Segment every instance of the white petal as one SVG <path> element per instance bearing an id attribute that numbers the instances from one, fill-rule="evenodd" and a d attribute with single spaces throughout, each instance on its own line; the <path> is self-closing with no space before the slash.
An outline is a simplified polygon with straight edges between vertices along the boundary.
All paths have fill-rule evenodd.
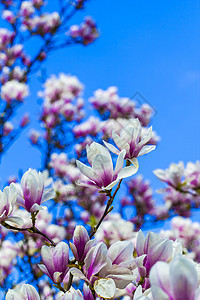
<path id="1" fill-rule="evenodd" d="M 109 156 L 110 155 L 108 150 L 102 145 L 98 143 L 94 142 L 89 146 L 87 144 L 86 148 L 88 161 L 92 166 L 92 162 L 97 154 L 102 154 L 106 156 Z"/>
<path id="2" fill-rule="evenodd" d="M 117 159 L 116 165 L 115 169 L 114 174 L 115 175 L 119 173 L 123 167 L 124 162 L 124 158 L 126 154 L 126 152 L 124 148 L 120 153 Z"/>
<path id="3" fill-rule="evenodd" d="M 118 179 L 126 178 L 131 176 L 135 174 L 138 170 L 138 168 L 133 165 L 126 167 L 121 170 L 118 175 Z"/>
<path id="4" fill-rule="evenodd" d="M 36 203 L 31 207 L 30 212 L 35 212 L 39 210 L 45 210 L 48 208 L 45 206 L 41 206 Z"/>
<path id="5" fill-rule="evenodd" d="M 87 166 L 81 162 L 77 160 L 76 161 L 77 166 L 82 173 L 87 177 L 92 180 L 95 178 L 96 178 L 96 175 L 95 172 L 92 170 L 93 169 Z"/>
<path id="6" fill-rule="evenodd" d="M 170 300 L 169 296 L 161 289 L 158 287 L 153 286 L 152 285 L 151 290 L 153 296 L 153 300 Z"/>
<path id="7" fill-rule="evenodd" d="M 148 146 L 144 146 L 140 151 L 138 155 L 139 156 L 141 156 L 150 152 L 154 150 L 156 147 L 155 145 L 146 145 Z"/>
<path id="8" fill-rule="evenodd" d="M 44 190 L 41 203 L 42 203 L 50 199 L 53 199 L 56 195 L 56 194 L 53 188 L 48 188 Z"/>
<path id="9" fill-rule="evenodd" d="M 140 146 L 144 145 L 151 139 L 152 135 L 152 126 L 149 128 L 148 129 L 146 133 L 143 137 L 141 141 L 139 142 L 138 146 Z"/>
<path id="10" fill-rule="evenodd" d="M 142 231 L 140 229 L 137 235 L 136 244 L 136 251 L 138 256 L 141 256 L 144 252 L 145 237 Z"/>
<path id="11" fill-rule="evenodd" d="M 159 261 L 153 266 L 150 272 L 150 277 L 149 275 L 151 286 L 156 286 L 154 287 L 158 288 L 162 289 L 165 293 L 170 294 L 170 278 L 169 265 L 168 263 Z"/>
<path id="12" fill-rule="evenodd" d="M 166 180 L 166 171 L 165 171 L 161 169 L 157 169 L 152 172 L 157 176 L 155 177 L 157 177 L 161 180 Z"/>
<path id="13" fill-rule="evenodd" d="M 113 173 L 113 165 L 112 160 L 110 155 L 109 157 L 101 154 L 97 154 L 94 159 L 92 164 L 92 168 L 93 168 L 95 173 L 100 176 L 101 179 L 103 180 L 107 178 L 112 179 Z"/>
<path id="14" fill-rule="evenodd" d="M 82 279 L 87 282 L 90 283 L 88 279 L 87 280 L 86 276 L 81 272 L 82 271 L 74 267 L 70 268 L 69 272 L 74 276 L 80 279 Z"/>
<path id="15" fill-rule="evenodd" d="M 133 157 L 135 158 L 129 159 L 129 160 L 135 167 L 139 168 L 139 164 L 137 158 Z"/>
<path id="16" fill-rule="evenodd" d="M 107 148 L 112 152 L 118 155 L 119 155 L 120 151 L 115 147 L 111 144 L 103 140 L 104 143 Z"/>
<path id="17" fill-rule="evenodd" d="M 94 283 L 94 289 L 98 296 L 105 299 L 109 299 L 114 297 L 116 289 L 116 287 L 113 279 L 109 278 L 101 278 L 103 279 L 96 280 Z"/>
<path id="18" fill-rule="evenodd" d="M 181 296 L 182 295 L 184 299 L 193 299 L 196 288 L 197 290 L 198 284 L 198 279 L 197 272 L 195 268 L 194 262 L 182 256 L 179 256 L 179 257 L 171 261 L 170 266 L 171 282 L 172 288 L 175 298 L 180 299 L 182 299 Z"/>
<path id="19" fill-rule="evenodd" d="M 16 224 L 20 226 L 22 226 L 24 223 L 23 219 L 19 217 L 13 216 L 12 217 L 8 217 L 6 220 L 6 222 L 12 226 Z"/>
<path id="20" fill-rule="evenodd" d="M 127 153 L 128 152 L 129 152 L 130 147 L 128 143 L 115 132 L 113 132 L 112 135 L 113 139 L 115 143 L 118 147 L 121 151 L 122 150 L 125 149 Z"/>

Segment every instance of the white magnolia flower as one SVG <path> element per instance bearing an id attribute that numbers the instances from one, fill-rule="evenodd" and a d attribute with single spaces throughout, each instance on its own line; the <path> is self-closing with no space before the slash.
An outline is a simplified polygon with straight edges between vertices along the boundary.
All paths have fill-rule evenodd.
<path id="1" fill-rule="evenodd" d="M 151 127 L 146 131 L 144 135 L 142 133 L 142 128 L 140 123 L 138 119 L 130 119 L 123 127 L 120 132 L 119 134 L 114 131 L 112 133 L 112 137 L 115 143 L 120 150 L 120 151 L 111 144 L 108 143 L 104 141 L 105 145 L 109 148 L 108 149 L 114 153 L 119 154 L 124 148 L 126 152 L 125 159 L 129 159 L 133 164 L 137 164 L 136 156 L 137 157 L 145 154 L 155 149 L 156 145 L 145 145 L 148 143 L 152 136 L 152 127 Z"/>
<path id="2" fill-rule="evenodd" d="M 89 181 L 84 181 L 78 182 L 82 185 L 87 186 L 94 186 L 98 188 L 103 189 L 110 190 L 120 179 L 128 177 L 136 173 L 139 167 L 134 165 L 123 168 L 125 154 L 127 153 L 123 149 L 119 154 L 116 165 L 115 170 L 113 170 L 113 164 L 111 156 L 108 150 L 103 146 L 95 142 L 94 142 L 89 146 L 87 145 L 86 149 L 87 153 L 87 157 L 91 167 L 89 167 L 77 160 L 76 162 L 79 169 L 85 176 L 89 178 Z"/>
<path id="3" fill-rule="evenodd" d="M 16 186 L 18 187 L 18 194 L 17 203 L 21 206 L 25 208 L 28 212 L 35 212 L 35 211 L 43 209 L 40 205 L 44 202 L 55 197 L 55 192 L 53 188 L 48 188 L 44 189 L 44 176 L 42 173 L 32 169 L 30 169 L 26 172 L 25 172 L 21 180 L 21 187 L 20 185 Z"/>
<path id="4" fill-rule="evenodd" d="M 17 287 L 11 290 L 12 289 L 9 289 L 6 295 L 6 300 L 14 300 L 12 299 L 19 300 L 17 299 L 24 300 L 28 300 L 26 299 L 35 300 L 39 300 L 40 298 L 38 293 L 34 287 L 28 284 L 22 284 L 21 286 L 17 286 Z"/>
<path id="5" fill-rule="evenodd" d="M 184 172 L 184 166 L 183 162 L 180 162 L 177 164 L 174 163 L 170 164 L 169 168 L 165 170 L 159 169 L 154 170 L 154 174 L 162 181 L 165 182 L 174 187 L 179 187 L 181 184 L 181 180 L 183 176 Z"/>
<path id="6" fill-rule="evenodd" d="M 150 272 L 150 277 L 151 290 L 153 299 L 158 300 L 167 300 L 171 299 L 176 300 L 182 299 L 193 300 L 198 300 L 200 295 L 199 293 L 200 291 L 198 288 L 198 277 L 197 272 L 195 269 L 195 265 L 193 261 L 188 259 L 183 256 L 176 256 L 169 264 L 165 262 L 159 261 L 153 266 Z"/>
<path id="7" fill-rule="evenodd" d="M 12 216 L 11 215 L 13 211 L 15 203 L 16 203 L 17 195 L 16 187 L 14 183 L 11 183 L 9 187 L 5 187 L 3 191 L 4 192 L 0 191 L 0 222 L 7 221 L 10 223 L 18 224 L 19 225 L 23 224 L 23 220 L 22 219 L 18 217 Z"/>
<path id="8" fill-rule="evenodd" d="M 16 80 L 11 80 L 7 82 L 1 87 L 1 98 L 7 102 L 10 103 L 12 100 L 23 101 L 24 98 L 29 95 L 29 90 L 27 85 Z"/>

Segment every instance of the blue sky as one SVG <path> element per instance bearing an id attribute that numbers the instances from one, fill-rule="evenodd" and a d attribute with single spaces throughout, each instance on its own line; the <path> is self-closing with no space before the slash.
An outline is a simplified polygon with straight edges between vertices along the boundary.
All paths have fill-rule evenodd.
<path id="1" fill-rule="evenodd" d="M 200 128 L 199 116 L 200 112 L 200 60 L 199 56 L 200 50 L 199 34 L 200 30 L 200 4 L 198 0 L 156 1 L 138 1 L 132 0 L 122 1 L 92 0 L 87 3 L 85 10 L 80 12 L 70 24 L 80 23 L 85 15 L 91 15 L 96 20 L 101 33 L 99 39 L 93 44 L 86 47 L 76 46 L 62 50 L 51 55 L 46 64 L 48 75 L 63 72 L 76 75 L 85 86 L 84 98 L 88 99 L 97 88 L 105 89 L 113 85 L 118 87 L 120 96 L 132 96 L 136 91 L 140 92 L 157 111 L 152 123 L 154 130 L 161 136 L 161 140 L 156 150 L 148 155 L 140 158 L 140 171 L 145 177 L 150 179 L 155 189 L 162 186 L 152 173 L 155 168 L 167 168 L 171 162 L 188 161 L 195 161 L 200 158 L 200 140 L 199 136 Z M 29 126 L 3 158 L 0 169 L 1 186 L 9 175 L 16 174 L 21 167 L 25 172 L 29 167 L 40 168 L 41 163 L 40 154 L 37 149 L 31 147 L 27 140 L 28 133 L 33 126 Z M 31 117 L 34 127 L 39 129 L 37 122 L 40 109 L 37 99 L 37 91 L 42 88 L 35 74 L 31 81 L 31 94 L 23 108 L 18 109 L 17 117 L 26 111 L 31 111 Z M 53 11 L 54 1 L 49 0 L 49 8 Z"/>

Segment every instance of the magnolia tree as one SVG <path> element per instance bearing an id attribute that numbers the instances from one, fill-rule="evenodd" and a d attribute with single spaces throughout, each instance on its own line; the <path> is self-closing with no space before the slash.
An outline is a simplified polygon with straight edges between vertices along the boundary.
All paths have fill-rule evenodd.
<path id="1" fill-rule="evenodd" d="M 142 162 L 142 155 L 155 151 L 159 138 L 150 126 L 153 110 L 148 104 L 138 105 L 133 99 L 119 97 L 117 87 L 110 87 L 106 90 L 98 89 L 87 103 L 82 99 L 84 87 L 77 77 L 64 73 L 47 78 L 38 94 L 42 101 L 39 119 L 41 126 L 41 131 L 32 130 L 30 134 L 30 143 L 41 151 L 42 165 L 40 170 L 28 169 L 19 181 L 13 178 L 0 194 L 0 275 L 1 299 L 50 299 L 114 299 L 195 300 L 200 299 L 200 224 L 192 222 L 189 218 L 192 209 L 200 207 L 200 162 L 190 162 L 185 166 L 181 161 L 177 164 L 172 163 L 167 170 L 154 170 L 154 174 L 162 181 L 166 183 L 166 188 L 161 190 L 163 194 L 163 205 L 158 206 L 154 200 L 150 184 L 140 175 L 136 175 Z M 89 45 L 99 36 L 95 21 L 90 17 L 86 17 L 81 25 L 73 25 L 72 17 L 88 4 L 85 0 L 58 1 L 58 11 L 51 13 L 47 11 L 46 1 L 40 0 L 23 1 L 15 0 L 1 0 L 2 9 L 2 18 L 7 21 L 7 26 L 0 29 L 1 110 L 0 117 L 0 156 L 3 156 L 29 122 L 28 114 L 24 115 L 16 129 L 12 122 L 18 107 L 22 105 L 29 92 L 28 84 L 31 76 L 41 65 L 48 58 L 48 54 L 60 48 L 75 44 Z M 141 229 L 150 224 L 171 218 L 171 230 L 162 230 L 157 234 L 150 232 L 145 236 Z M 35 53 L 27 53 L 25 46 L 30 39 L 35 43 Z M 93 107 L 93 115 L 88 117 L 85 111 L 89 104 Z M 118 195 L 119 212 L 113 212 L 116 201 Z M 126 188 L 126 192 L 119 191 L 122 184 Z M 33 41 L 39 38 L 40 44 Z"/>

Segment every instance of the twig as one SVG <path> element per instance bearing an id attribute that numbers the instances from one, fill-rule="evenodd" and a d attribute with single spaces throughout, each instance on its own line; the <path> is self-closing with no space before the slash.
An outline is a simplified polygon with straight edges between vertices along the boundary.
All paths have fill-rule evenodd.
<path id="1" fill-rule="evenodd" d="M 29 228 L 17 228 L 6 223 L 7 222 L 2 222 L 4 223 L 1 223 L 4 227 L 11 230 L 22 231 L 28 231 L 30 233 L 35 233 L 40 235 L 46 238 L 51 244 L 51 245 L 55 247 L 57 245 L 44 233 L 43 233 L 38 229 L 34 226 L 33 226 Z"/>
<path id="2" fill-rule="evenodd" d="M 120 187 L 121 183 L 123 179 L 120 179 L 120 180 L 116 189 L 112 196 L 111 195 L 111 190 L 107 191 L 107 195 L 109 196 L 109 200 L 108 201 L 104 212 L 101 218 L 98 223 L 93 229 L 92 233 L 90 235 L 90 239 L 94 236 L 104 219 L 112 210 L 114 208 L 112 207 L 111 206 L 118 191 Z"/>

